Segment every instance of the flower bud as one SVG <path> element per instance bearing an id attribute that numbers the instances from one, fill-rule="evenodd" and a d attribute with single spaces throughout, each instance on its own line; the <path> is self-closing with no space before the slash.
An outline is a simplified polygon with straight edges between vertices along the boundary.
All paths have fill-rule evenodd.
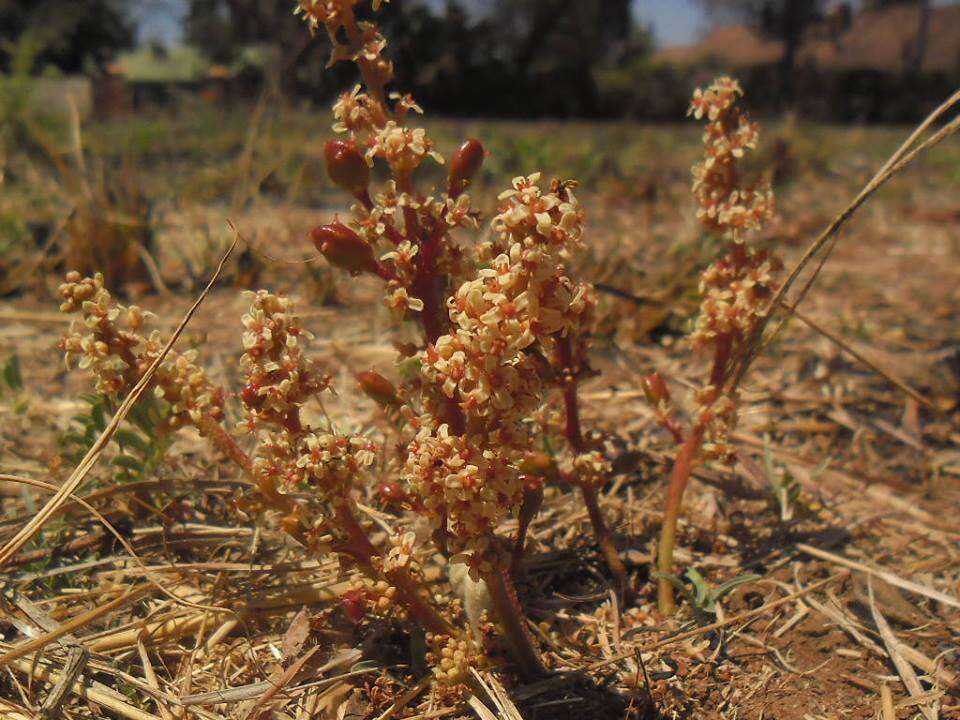
<path id="1" fill-rule="evenodd" d="M 261 408 L 264 402 L 264 398 L 259 394 L 260 386 L 255 383 L 250 383 L 244 387 L 240 394 L 241 400 L 246 407 L 253 410 L 257 410 Z"/>
<path id="2" fill-rule="evenodd" d="M 341 597 L 341 605 L 347 618 L 352 622 L 356 624 L 362 621 L 366 614 L 365 603 L 365 593 L 361 590 L 355 588 L 344 593 Z"/>
<path id="3" fill-rule="evenodd" d="M 377 491 L 380 498 L 386 505 L 396 505 L 405 502 L 409 499 L 408 495 L 399 483 L 395 482 L 384 482 L 378 486 Z"/>
<path id="4" fill-rule="evenodd" d="M 394 385 L 385 377 L 374 371 L 364 371 L 357 374 L 358 383 L 361 390 L 369 397 L 382 406 L 397 407 L 400 403 Z"/>
<path id="5" fill-rule="evenodd" d="M 316 247 L 324 256 L 331 265 L 344 269 L 355 275 L 364 272 L 378 273 L 379 267 L 370 245 L 351 229 L 342 223 L 335 222 L 325 225 L 316 227 L 311 232 L 311 238 Z"/>
<path id="6" fill-rule="evenodd" d="M 484 159 L 484 148 L 478 140 L 468 138 L 452 155 L 450 163 L 448 193 L 452 198 L 460 195 L 465 189 L 471 178 L 479 171 Z"/>
<path id="7" fill-rule="evenodd" d="M 365 194 L 370 180 L 370 169 L 355 143 L 338 140 L 331 140 L 326 143 L 325 150 L 326 169 L 330 178 L 335 184 L 353 195 Z"/>
<path id="8" fill-rule="evenodd" d="M 670 393 L 662 377 L 657 371 L 642 378 L 641 382 L 641 386 L 647 400 L 654 408 L 662 402 L 669 402 L 670 398 Z"/>
<path id="9" fill-rule="evenodd" d="M 555 476 L 557 472 L 557 466 L 554 458 L 546 453 L 540 452 L 526 452 L 519 464 L 518 469 L 526 476 L 545 477 L 549 478 Z"/>

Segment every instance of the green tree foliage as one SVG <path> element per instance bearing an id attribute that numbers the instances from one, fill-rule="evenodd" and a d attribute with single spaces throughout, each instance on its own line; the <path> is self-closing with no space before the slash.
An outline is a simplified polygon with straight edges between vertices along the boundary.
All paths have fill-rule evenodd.
<path id="1" fill-rule="evenodd" d="M 630 46 L 632 29 L 629 0 L 449 0 L 444 6 L 415 0 L 386 3 L 378 14 L 378 22 L 390 40 L 387 53 L 396 64 L 396 86 L 411 90 L 417 98 L 439 112 L 472 114 L 593 114 L 599 110 L 596 70 L 619 61 Z M 271 42 L 283 52 L 278 79 L 288 91 L 310 94 L 319 100 L 356 81 L 352 68 L 343 63 L 332 73 L 322 72 L 327 59 L 323 43 L 310 43 L 286 4 L 267 0 L 190 0 L 186 20 L 187 41 L 207 50 L 217 61 L 230 61 L 244 44 Z"/>
<path id="2" fill-rule="evenodd" d="M 41 46 L 35 63 L 40 67 L 52 66 L 66 73 L 80 72 L 91 66 L 102 69 L 118 50 L 132 46 L 134 38 L 134 29 L 126 3 L 121 0 L 72 0 L 65 2 L 58 0 L 0 0 L 0 70 L 11 72 L 12 50 L 22 36 L 31 32 Z"/>

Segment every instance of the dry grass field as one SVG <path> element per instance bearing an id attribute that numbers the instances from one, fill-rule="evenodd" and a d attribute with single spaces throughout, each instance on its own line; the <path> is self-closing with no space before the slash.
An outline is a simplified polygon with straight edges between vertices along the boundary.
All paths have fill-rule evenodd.
<path id="1" fill-rule="evenodd" d="M 600 437 L 615 471 L 601 498 L 637 594 L 624 605 L 613 591 L 582 506 L 561 488 L 548 486 L 518 585 L 535 637 L 553 674 L 532 684 L 484 672 L 496 713 L 469 695 L 453 701 L 424 680 L 413 637 L 386 622 L 354 626 L 338 616 L 344 586 L 336 559 L 311 559 L 274 528 L 239 519 L 233 507 L 244 480 L 191 429 L 160 439 L 113 441 L 77 491 L 3 569 L 0 611 L 0 718 L 40 717 L 210 720 L 214 718 L 762 718 L 770 720 L 960 717 L 960 143 L 950 138 L 884 187 L 846 225 L 803 304 L 745 377 L 734 465 L 700 465 L 685 498 L 675 562 L 700 571 L 706 593 L 747 572 L 758 576 L 716 602 L 681 600 L 678 615 L 661 616 L 651 575 L 667 473 L 676 449 L 645 400 L 640 378 L 658 368 L 683 406 L 705 363 L 688 349 L 684 337 L 697 310 L 697 274 L 717 253 L 695 221 L 689 169 L 700 153 L 700 127 L 570 123 L 505 123 L 447 120 L 426 125 L 445 155 L 464 137 L 481 137 L 490 153 L 472 194 L 488 217 L 512 176 L 533 171 L 580 179 L 587 249 L 576 268 L 601 291 L 593 369 L 581 392 L 583 426 Z M 0 398 L 0 544 L 8 542 L 74 469 L 99 431 L 86 375 L 67 371 L 57 344 L 70 320 L 57 312 L 56 288 L 66 270 L 105 271 L 110 289 L 157 315 L 154 323 L 167 337 L 201 291 L 236 230 L 242 242 L 176 345 L 196 348 L 212 379 L 239 390 L 240 319 L 249 303 L 242 290 L 264 288 L 291 295 L 315 340 L 310 349 L 334 377 L 337 393 L 306 409 L 391 442 L 390 418 L 356 388 L 355 375 L 367 368 L 390 374 L 397 343 L 411 341 L 413 330 L 390 322 L 377 281 L 331 270 L 308 241 L 308 230 L 345 209 L 322 169 L 328 114 L 295 109 L 215 112 L 202 108 L 94 126 L 80 132 L 36 135 L 6 156 L 0 205 L 0 363 L 6 363 Z M 770 121 L 750 164 L 773 180 L 779 206 L 761 241 L 781 253 L 788 269 L 909 133 L 909 128 L 839 128 Z M 376 533 L 387 533 L 395 520 L 369 491 L 362 503 Z M 451 593 L 442 557 L 423 569 L 435 592 Z M 229 397 L 227 419 L 240 420 L 240 403 Z M 125 541 L 114 539 L 95 512 L 111 522 Z"/>

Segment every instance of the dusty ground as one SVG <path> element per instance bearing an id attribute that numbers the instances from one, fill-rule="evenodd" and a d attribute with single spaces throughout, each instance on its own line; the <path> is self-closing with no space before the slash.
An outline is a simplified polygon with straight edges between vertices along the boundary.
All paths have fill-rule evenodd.
<path id="1" fill-rule="evenodd" d="M 697 619 L 688 605 L 672 620 L 657 614 L 650 565 L 672 448 L 638 391 L 640 375 L 659 368 L 680 401 L 703 369 L 681 340 L 693 307 L 692 280 L 703 257 L 686 192 L 686 168 L 697 149 L 685 130 L 676 153 L 659 153 L 635 177 L 604 171 L 600 190 L 582 194 L 590 215 L 592 246 L 581 272 L 633 299 L 605 293 L 602 332 L 596 343 L 597 376 L 583 388 L 584 426 L 603 436 L 617 472 L 604 499 L 639 593 L 626 608 L 616 604 L 590 534 L 585 512 L 571 496 L 553 487 L 534 526 L 522 597 L 557 676 L 533 687 L 506 683 L 523 718 L 609 717 L 852 718 L 960 717 L 960 355 L 960 216 L 957 151 L 919 165 L 880 194 L 846 228 L 801 311 L 810 324 L 795 319 L 756 364 L 745 384 L 736 467 L 703 467 L 688 491 L 677 562 L 696 567 L 714 586 L 748 571 L 762 576 L 723 600 L 718 616 Z M 124 531 L 138 556 L 184 603 L 176 604 L 153 587 L 129 605 L 83 621 L 33 665 L 30 656 L 11 662 L 0 680 L 11 718 L 41 707 L 80 644 L 90 652 L 82 671 L 87 695 L 66 692 L 63 717 L 377 717 L 410 687 L 419 687 L 392 717 L 473 716 L 471 709 L 435 697 L 403 663 L 405 639 L 389 628 L 367 628 L 364 638 L 320 620 L 335 603 L 336 565 L 306 560 L 277 534 L 239 523 L 230 508 L 237 481 L 196 436 L 183 432 L 157 471 L 133 484 L 115 482 L 115 469 L 102 462 L 80 493 Z M 376 286 L 285 262 L 310 256 L 302 238 L 323 204 L 260 196 L 250 204 L 167 202 L 156 255 L 170 295 L 129 288 L 166 330 L 175 325 L 196 292 L 181 288 L 184 238 L 203 235 L 210 243 L 189 245 L 194 256 L 216 255 L 224 217 L 229 216 L 254 248 L 204 304 L 181 342 L 198 347 L 214 378 L 237 390 L 242 285 L 290 291 L 317 338 L 314 349 L 337 374 L 338 396 L 325 404 L 331 417 L 388 432 L 375 407 L 354 390 L 353 372 L 373 367 L 389 373 L 397 331 L 378 307 Z M 1 472 L 58 484 L 74 467 L 62 437 L 90 388 L 81 373 L 66 373 L 54 343 L 67 324 L 57 315 L 49 277 L 0 304 L 0 346 L 19 357 L 24 385 L 0 398 Z M 75 504 L 53 519 L 7 570 L 0 628 L 3 651 L 97 607 L 144 576 L 144 569 Z M 905 131 L 792 130 L 788 177 L 780 185 L 780 217 L 766 234 L 789 266 Z M 6 542 L 48 494 L 8 480 L 3 486 L 1 539 Z M 292 618 L 304 606 L 312 619 L 305 643 L 321 648 L 295 678 L 282 676 Z M 771 488 L 788 474 L 800 488 L 784 520 Z M 587 155 L 626 129 L 607 128 L 581 151 Z M 837 340 L 898 381 L 900 388 L 837 345 Z M 289 687 L 263 703 L 268 678 Z M 230 697 L 203 694 L 238 687 Z M 658 128 L 654 146 L 669 136 Z"/>

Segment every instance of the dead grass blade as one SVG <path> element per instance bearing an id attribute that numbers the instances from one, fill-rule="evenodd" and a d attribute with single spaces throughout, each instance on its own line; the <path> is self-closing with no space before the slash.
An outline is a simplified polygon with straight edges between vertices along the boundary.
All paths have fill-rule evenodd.
<path id="1" fill-rule="evenodd" d="M 653 650 L 690 639 L 735 624 L 766 614 L 771 610 L 794 601 L 810 593 L 821 589 L 849 575 L 849 571 L 845 570 L 831 576 L 762 606 L 735 616 L 667 637 L 646 648 L 645 651 Z M 636 651 L 632 649 L 587 666 L 586 670 L 591 671 L 597 670 L 625 659 L 634 657 Z"/>
<path id="2" fill-rule="evenodd" d="M 45 699 L 41 707 L 41 716 L 46 720 L 56 720 L 62 714 L 62 706 L 71 687 L 82 673 L 89 655 L 88 650 L 77 644 L 70 649 L 61 679 L 55 685 Z"/>
<path id="3" fill-rule="evenodd" d="M 885 682 L 880 685 L 881 705 L 881 714 L 882 720 L 896 720 L 895 710 L 893 700 L 892 693 L 888 685 Z"/>
<path id="4" fill-rule="evenodd" d="M 868 577 L 867 585 L 869 597 L 870 610 L 888 654 L 911 697 L 916 699 L 925 694 L 911 664 L 904 659 L 898 649 L 899 643 L 883 615 L 876 606 L 871 578 Z M 938 714 L 936 706 L 921 702 L 920 709 L 927 720 L 937 720 Z"/>
<path id="5" fill-rule="evenodd" d="M 105 604 L 97 606 L 62 624 L 55 630 L 40 637 L 17 646 L 0 657 L 0 667 L 4 667 L 16 659 L 20 658 L 44 647 L 48 644 L 83 627 L 102 616 L 120 608 L 125 607 L 137 601 L 153 588 L 150 584 L 145 583 L 136 587 L 132 590 Z"/>
<path id="6" fill-rule="evenodd" d="M 154 575 L 141 559 L 125 537 L 95 508 L 84 499 L 71 493 L 64 499 L 78 504 L 94 516 L 113 536 L 123 547 L 138 566 L 138 572 L 142 572 L 147 580 L 162 594 L 168 597 L 178 604 L 200 610 L 215 612 L 222 612 L 221 608 L 194 603 L 179 597 L 168 589 L 160 580 L 155 579 Z M 24 484 L 54 492 L 58 490 L 57 486 L 44 481 L 12 475 L 0 473 L 0 480 Z"/>
<path id="7" fill-rule="evenodd" d="M 918 583 L 908 580 L 888 571 L 876 569 L 869 566 L 829 552 L 803 543 L 797 543 L 795 547 L 805 554 L 854 570 L 878 577 L 887 583 L 916 594 L 921 595 L 953 607 L 960 609 L 960 600 L 950 595 Z"/>
<path id="8" fill-rule="evenodd" d="M 870 360 L 837 335 L 823 327 L 792 306 L 781 302 L 781 306 L 788 310 L 795 317 L 815 332 L 826 338 L 855 359 L 885 379 L 891 384 L 919 403 L 924 405 L 939 414 L 943 412 L 936 404 L 926 397 L 889 372 Z"/>
<path id="9" fill-rule="evenodd" d="M 482 675 L 471 667 L 471 672 L 477 683 L 481 686 L 497 709 L 497 714 L 491 716 L 500 720 L 524 720 L 516 706 L 510 698 L 507 691 L 493 674 L 487 673 Z M 474 696 L 470 699 L 471 708 L 473 707 L 483 719 L 483 714 L 474 703 L 474 699 L 489 713 L 489 709 Z"/>
<path id="10" fill-rule="evenodd" d="M 0 549 L 0 567 L 2 567 L 39 531 L 56 510 L 78 489 L 90 471 L 95 466 L 107 445 L 132 407 L 147 389 L 155 373 L 220 276 L 227 261 L 241 238 L 236 233 L 234 239 L 222 257 L 212 277 L 204 289 L 185 315 L 162 350 L 121 404 L 114 416 L 67 480 L 57 492 L 23 528 Z"/>
<path id="11" fill-rule="evenodd" d="M 157 716 L 139 709 L 132 705 L 118 692 L 100 684 L 82 678 L 71 685 L 70 690 L 72 694 L 95 703 L 128 720 L 163 720 Z M 46 665 L 36 664 L 32 661 L 27 659 L 17 659 L 10 664 L 11 668 L 34 679 L 55 684 L 61 681 L 63 674 Z"/>
<path id="12" fill-rule="evenodd" d="M 270 682 L 270 687 L 254 704 L 244 717 L 248 720 L 256 716 L 259 709 L 263 707 L 275 696 L 290 684 L 304 666 L 319 649 L 319 646 L 314 646 L 294 662 L 287 668 L 283 672 L 275 681 Z"/>
<path id="13" fill-rule="evenodd" d="M 815 270 L 791 305 L 796 308 L 812 286 L 836 242 L 838 232 L 865 202 L 884 184 L 914 161 L 918 156 L 941 142 L 946 138 L 960 130 L 960 117 L 955 118 L 922 143 L 916 145 L 919 138 L 938 120 L 960 103 L 960 91 L 957 91 L 926 118 L 893 154 L 848 206 L 836 216 L 807 249 L 788 275 L 763 312 L 762 319 L 751 340 L 751 348 L 738 366 L 730 384 L 731 390 L 737 387 L 754 359 L 762 350 L 761 343 L 765 346 L 777 335 L 790 316 L 785 317 L 772 332 L 766 342 L 762 343 L 765 329 L 779 306 L 783 304 L 787 293 L 807 266 L 823 248 L 830 244 Z"/>
<path id="14" fill-rule="evenodd" d="M 422 679 L 415 685 L 406 691 L 398 698 L 381 714 L 375 720 L 389 720 L 405 709 L 419 694 L 430 685 L 432 678 L 428 676 Z"/>

